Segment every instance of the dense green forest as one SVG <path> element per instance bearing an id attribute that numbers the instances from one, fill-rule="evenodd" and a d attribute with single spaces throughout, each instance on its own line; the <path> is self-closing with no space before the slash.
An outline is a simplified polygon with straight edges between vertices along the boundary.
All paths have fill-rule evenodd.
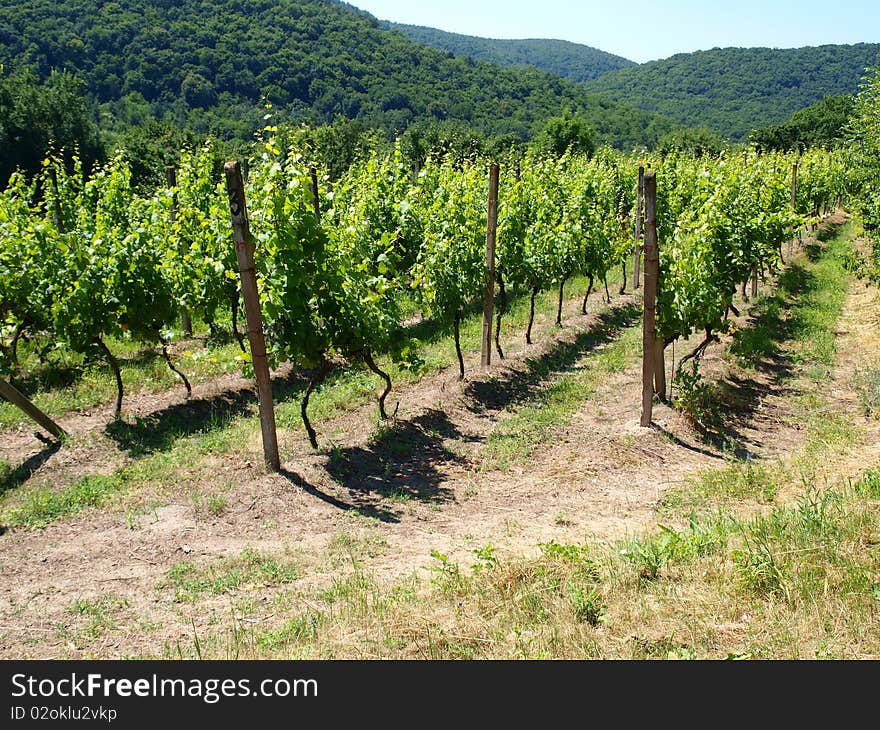
<path id="1" fill-rule="evenodd" d="M 23 72 L 9 77 L 0 76 L 0 186 L 4 185 L 12 171 L 19 168 L 31 173 L 36 172 L 43 158 L 51 148 L 77 148 L 87 169 L 103 155 L 103 145 L 85 99 L 84 83 L 67 73 L 52 73 L 42 83 L 33 73 Z"/>
<path id="2" fill-rule="evenodd" d="M 505 66 L 530 66 L 578 82 L 589 81 L 611 71 L 635 65 L 633 61 L 584 45 L 555 39 L 518 39 L 514 40 L 485 38 L 452 33 L 432 28 L 388 22 L 383 22 L 383 27 L 399 31 L 416 42 L 460 55 Z"/>
<path id="3" fill-rule="evenodd" d="M 867 68 L 876 65 L 880 44 L 858 44 L 854 45 L 829 45 L 795 49 L 729 48 L 674 55 L 670 58 L 612 72 L 584 85 L 588 90 L 668 116 L 687 126 L 705 126 L 726 137 L 736 140 L 745 140 L 752 128 L 784 123 L 796 111 L 816 103 L 828 95 L 853 95 L 859 90 L 859 82 Z"/>
<path id="4" fill-rule="evenodd" d="M 839 147 L 846 141 L 849 130 L 849 123 L 855 107 L 855 97 L 842 95 L 826 97 L 818 103 L 797 111 L 785 123 L 753 129 L 749 136 L 750 143 L 763 150 L 804 150 L 815 147 L 822 147 L 828 149 Z"/>
<path id="5" fill-rule="evenodd" d="M 218 0 L 209 4 L 198 0 L 123 0 L 115 3 L 98 0 L 1 0 L 0 5 L 0 61 L 9 73 L 27 66 L 45 79 L 53 69 L 66 70 L 82 79 L 100 110 L 100 128 L 117 132 L 155 120 L 223 138 L 247 139 L 263 124 L 264 102 L 272 103 L 276 120 L 328 122 L 341 115 L 393 136 L 418 121 L 457 121 L 487 135 L 508 135 L 526 140 L 539 132 L 547 118 L 567 111 L 586 120 L 595 128 L 598 141 L 626 148 L 653 141 L 675 125 L 660 117 L 595 97 L 573 82 L 530 68 L 505 69 L 416 44 L 400 33 L 383 29 L 375 18 L 348 5 L 330 0 Z"/>
<path id="6" fill-rule="evenodd" d="M 829 143 L 840 131 L 864 68 L 874 62 L 880 45 L 834 46 L 798 50 L 726 49 L 679 56 L 659 62 L 618 69 L 584 85 L 529 66 L 506 67 L 422 45 L 361 10 L 335 0 L 245 0 L 241 3 L 156 0 L 31 0 L 27 3 L 0 0 L 0 186 L 17 166 L 34 173 L 49 148 L 77 146 L 87 166 L 119 147 L 126 148 L 136 183 L 158 182 L 164 164 L 174 164 L 177 150 L 210 134 L 225 142 L 224 156 L 245 145 L 272 115 L 272 124 L 288 122 L 313 129 L 306 145 L 338 177 L 363 152 L 403 134 L 405 155 L 417 163 L 432 151 L 500 151 L 527 141 L 551 151 L 573 142 L 590 147 L 605 143 L 621 148 L 687 149 L 697 153 L 719 151 L 727 139 L 752 141 L 765 148 L 782 149 Z M 628 61 L 582 46 L 552 41 L 500 42 L 495 47 L 499 63 L 534 62 L 537 57 L 560 72 L 593 73 Z M 456 36 L 475 56 L 483 39 Z M 814 109 L 803 109 L 830 94 L 839 94 Z"/>

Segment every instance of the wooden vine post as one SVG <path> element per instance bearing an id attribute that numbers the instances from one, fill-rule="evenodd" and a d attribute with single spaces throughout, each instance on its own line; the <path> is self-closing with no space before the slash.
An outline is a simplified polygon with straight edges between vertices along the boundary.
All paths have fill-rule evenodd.
<path id="1" fill-rule="evenodd" d="M 499 177 L 499 166 L 496 162 L 490 166 L 487 216 L 486 249 L 486 275 L 484 293 L 483 322 L 481 345 L 481 364 L 483 368 L 487 368 L 491 365 L 493 312 L 495 289 L 495 254 L 497 223 L 497 212 Z"/>
<path id="2" fill-rule="evenodd" d="M 254 247 L 251 242 L 241 167 L 237 161 L 229 161 L 224 167 L 236 253 L 238 263 L 248 328 L 248 334 L 259 402 L 259 409 L 265 462 L 268 468 L 277 472 L 280 468 L 273 400 L 254 263 Z"/>
<path id="3" fill-rule="evenodd" d="M 645 174 L 644 167 L 640 166 L 638 170 L 637 203 L 635 221 L 634 265 L 633 272 L 633 288 L 638 289 L 640 285 L 640 264 L 642 249 L 641 241 L 642 233 L 642 216 L 644 192 L 644 178 Z"/>
<path id="4" fill-rule="evenodd" d="M 643 336 L 643 379 L 641 427 L 651 426 L 653 405 L 655 366 L 657 361 L 656 350 L 657 346 L 655 309 L 659 275 L 659 261 L 656 225 L 656 177 L 654 171 L 644 175 L 645 216 L 644 227 L 645 237 L 644 250 L 645 260 L 644 283 Z"/>
<path id="5" fill-rule="evenodd" d="M 52 435 L 59 439 L 67 435 L 65 431 L 59 426 L 54 421 L 13 386 L 0 378 L 0 395 L 8 401 L 19 408 L 23 412 L 48 431 Z"/>
<path id="6" fill-rule="evenodd" d="M 313 164 L 309 170 L 310 174 L 313 210 L 318 221 L 320 222 L 321 218 L 321 213 L 319 195 L 318 177 L 316 168 Z"/>

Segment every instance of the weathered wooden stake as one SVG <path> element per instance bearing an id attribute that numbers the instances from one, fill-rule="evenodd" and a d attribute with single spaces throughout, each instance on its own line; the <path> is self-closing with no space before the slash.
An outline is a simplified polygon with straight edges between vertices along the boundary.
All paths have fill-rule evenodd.
<path id="1" fill-rule="evenodd" d="M 66 437 L 66 432 L 59 426 L 54 421 L 13 386 L 0 378 L 0 395 L 11 403 L 16 406 L 35 421 L 52 435 L 59 439 Z"/>
<path id="2" fill-rule="evenodd" d="M 251 243 L 241 168 L 239 162 L 229 161 L 224 167 L 237 258 L 247 321 L 252 363 L 256 379 L 265 464 L 273 471 L 280 471 L 280 466 L 272 392 L 254 264 L 254 247 Z"/>
<path id="3" fill-rule="evenodd" d="M 752 267 L 751 280 L 751 294 L 752 298 L 756 298 L 758 294 L 758 274 L 757 265 Z"/>
<path id="4" fill-rule="evenodd" d="M 170 218 L 172 226 L 176 220 L 178 211 L 177 183 L 176 174 L 176 169 L 172 166 L 165 166 L 164 170 L 165 174 L 167 187 L 173 191 L 172 196 L 172 205 L 170 211 Z M 181 327 L 184 336 L 192 337 L 192 323 L 189 311 L 184 307 L 180 311 Z"/>
<path id="5" fill-rule="evenodd" d="M 481 364 L 483 368 L 487 368 L 491 365 L 493 312 L 495 289 L 495 253 L 497 222 L 497 213 L 499 174 L 499 166 L 496 162 L 490 165 L 487 215 L 486 252 L 486 274 L 484 294 L 483 321 L 483 327 L 481 345 Z"/>
<path id="6" fill-rule="evenodd" d="M 640 263 L 642 248 L 641 242 L 642 232 L 642 217 L 644 190 L 644 167 L 640 166 L 638 172 L 637 201 L 637 206 L 635 220 L 634 268 L 633 275 L 633 288 L 638 289 L 640 285 Z"/>
<path id="7" fill-rule="evenodd" d="M 318 177 L 316 168 L 313 164 L 310 168 L 310 173 L 312 192 L 313 209 L 317 219 L 321 221 L 321 212 L 319 196 Z"/>
<path id="8" fill-rule="evenodd" d="M 655 337 L 654 346 L 654 387 L 657 397 L 661 402 L 665 402 L 667 397 L 665 357 L 665 343 L 662 338 Z"/>
<path id="9" fill-rule="evenodd" d="M 659 262 L 656 226 L 656 177 L 654 171 L 644 175 L 645 215 L 644 229 L 645 233 L 644 253 L 645 257 L 643 325 L 643 381 L 641 427 L 651 426 L 654 389 L 654 371 L 656 356 L 656 327 L 655 310 L 659 273 Z"/>

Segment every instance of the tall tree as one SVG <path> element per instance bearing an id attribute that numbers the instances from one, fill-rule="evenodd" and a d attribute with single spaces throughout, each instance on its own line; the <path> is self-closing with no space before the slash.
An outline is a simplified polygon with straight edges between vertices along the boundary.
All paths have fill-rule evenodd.
<path id="1" fill-rule="evenodd" d="M 28 174 L 36 174 L 40 169 L 43 160 L 52 150 L 63 151 L 65 159 L 69 164 L 76 150 L 87 169 L 103 155 L 96 127 L 90 117 L 84 81 L 66 72 L 53 72 L 43 84 L 30 69 L 6 76 L 0 75 L 0 170 L 0 185 L 5 185 L 13 171 L 19 169 Z"/>

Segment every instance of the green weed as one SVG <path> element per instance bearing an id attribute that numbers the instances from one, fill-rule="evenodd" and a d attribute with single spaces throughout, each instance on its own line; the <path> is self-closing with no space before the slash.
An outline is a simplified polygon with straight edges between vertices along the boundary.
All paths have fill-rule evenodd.
<path id="1" fill-rule="evenodd" d="M 637 326 L 631 326 L 622 330 L 618 338 L 603 348 L 588 354 L 583 358 L 584 367 L 560 374 L 533 397 L 532 402 L 519 409 L 516 413 L 502 420 L 489 436 L 484 453 L 484 469 L 503 469 L 527 459 L 539 446 L 548 442 L 559 429 L 567 424 L 573 415 L 595 392 L 600 383 L 610 374 L 619 371 L 638 357 L 641 329 Z"/>
<path id="2" fill-rule="evenodd" d="M 97 475 L 84 477 L 73 484 L 58 490 L 45 486 L 28 491 L 20 505 L 5 509 L 0 515 L 0 519 L 6 525 L 16 527 L 40 527 L 60 518 L 72 515 L 88 508 L 102 506 L 116 493 L 125 488 L 125 480 L 117 476 L 107 476 Z"/>
<path id="3" fill-rule="evenodd" d="M 281 585 L 291 583 L 301 575 L 301 569 L 291 562 L 283 562 L 247 547 L 237 556 L 223 559 L 217 564 L 200 567 L 189 561 L 176 563 L 167 571 L 164 580 L 157 585 L 158 590 L 170 587 L 174 590 L 175 601 L 196 603 L 204 594 L 217 595 L 233 592 L 244 586 L 252 586 Z"/>
<path id="4" fill-rule="evenodd" d="M 856 368 L 853 378 L 853 387 L 858 395 L 862 413 L 868 418 L 880 418 L 880 367 L 869 367 L 864 369 Z"/>
<path id="5" fill-rule="evenodd" d="M 745 500 L 754 500 L 760 503 L 771 503 L 778 492 L 782 475 L 778 467 L 751 460 L 734 460 L 724 468 L 705 471 L 698 477 L 681 486 L 676 485 L 665 492 L 662 499 L 661 509 L 678 511 L 716 505 L 728 504 Z"/>

